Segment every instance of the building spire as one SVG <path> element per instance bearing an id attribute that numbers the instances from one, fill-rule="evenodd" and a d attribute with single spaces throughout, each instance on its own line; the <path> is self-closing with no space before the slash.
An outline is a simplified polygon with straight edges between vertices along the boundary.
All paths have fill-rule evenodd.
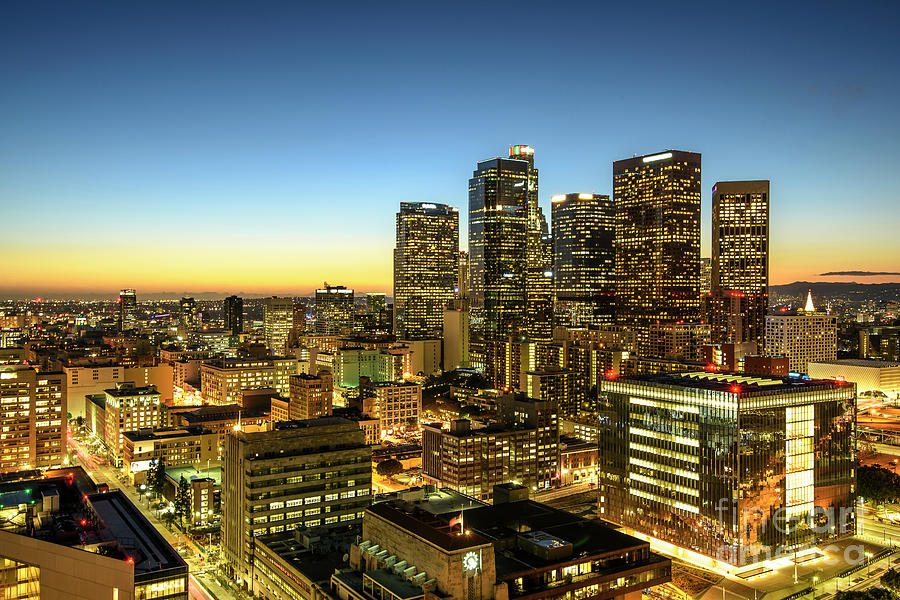
<path id="1" fill-rule="evenodd" d="M 805 307 L 804 311 L 809 312 L 815 312 L 815 308 L 813 302 L 811 292 L 809 289 Z"/>

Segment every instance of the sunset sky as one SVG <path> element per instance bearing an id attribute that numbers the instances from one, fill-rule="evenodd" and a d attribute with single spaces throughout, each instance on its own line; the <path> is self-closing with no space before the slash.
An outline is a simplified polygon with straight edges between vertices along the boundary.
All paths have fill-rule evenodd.
<path id="1" fill-rule="evenodd" d="M 711 188 L 718 179 L 771 179 L 771 284 L 795 281 L 900 281 L 900 276 L 819 276 L 832 271 L 900 272 L 900 42 L 897 3 L 866 3 L 849 13 L 846 6 L 743 3 L 742 8 L 674 3 L 443 3 L 441 11 L 419 3 L 270 3 L 7 3 L 0 28 L 0 297 L 59 296 L 137 288 L 139 295 L 163 291 L 305 294 L 326 281 L 366 291 L 390 291 L 395 213 L 401 201 L 441 202 L 460 207 L 465 221 L 468 181 L 477 160 L 505 154 L 510 144 L 533 144 L 540 175 L 540 198 L 549 216 L 550 195 L 569 192 L 611 193 L 612 160 L 673 148 L 703 153 L 703 256 L 709 256 Z"/>

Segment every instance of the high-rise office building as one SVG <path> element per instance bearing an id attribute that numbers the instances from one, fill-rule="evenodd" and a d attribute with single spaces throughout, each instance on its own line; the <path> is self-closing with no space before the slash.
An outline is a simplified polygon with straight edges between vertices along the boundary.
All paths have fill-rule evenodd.
<path id="1" fill-rule="evenodd" d="M 769 226 L 769 181 L 719 181 L 713 188 L 712 215 L 712 248 L 709 320 L 711 324 L 712 342 L 717 343 L 755 342 L 761 350 L 765 341 L 765 318 L 768 306 Z"/>
<path id="2" fill-rule="evenodd" d="M 471 324 L 470 328 L 472 361 L 475 368 L 485 370 L 484 341 L 504 339 L 511 334 L 518 334 L 524 326 L 528 245 L 528 187 L 531 181 L 529 161 L 496 157 L 478 163 L 469 184 L 469 251 Z"/>
<path id="3" fill-rule="evenodd" d="M 352 327 L 354 308 L 354 290 L 341 286 L 331 286 L 326 283 L 324 288 L 316 290 L 315 298 L 316 316 L 316 333 L 320 335 L 345 335 L 349 333 Z"/>
<path id="4" fill-rule="evenodd" d="M 635 331 L 638 337 L 638 351 L 644 353 L 649 351 L 649 327 L 651 323 L 687 322 L 698 321 L 700 304 L 699 292 L 700 276 L 701 154 L 668 149 L 664 152 L 615 161 L 613 165 L 613 197 L 616 209 L 616 310 L 618 323 Z"/>
<path id="5" fill-rule="evenodd" d="M 442 204 L 402 202 L 396 217 L 396 245 L 394 251 L 394 333 L 400 338 L 406 340 L 439 338 L 442 333 L 444 308 L 454 297 L 454 290 L 458 282 L 459 230 L 459 218 L 458 209 Z"/>
<path id="6" fill-rule="evenodd" d="M 837 359 L 837 330 L 836 317 L 827 313 L 815 310 L 810 292 L 807 299 L 806 308 L 792 313 L 777 313 L 765 316 L 765 351 L 768 356 L 786 356 L 789 360 L 790 371 L 805 373 L 809 362 L 827 362 Z"/>
<path id="7" fill-rule="evenodd" d="M 780 556 L 786 551 L 800 551 L 854 532 L 854 439 L 855 391 L 853 384 L 800 378 L 687 372 L 604 380 L 601 389 L 607 403 L 600 415 L 599 518 L 695 552 L 730 566 L 744 566 Z M 822 510 L 834 511 L 828 518 Z"/>
<path id="8" fill-rule="evenodd" d="M 552 218 L 554 253 L 553 275 L 557 309 L 562 314 L 566 324 L 578 327 L 590 325 L 608 326 L 614 323 L 616 213 L 614 205 L 608 195 L 588 193 L 571 193 L 552 197 Z"/>
<path id="9" fill-rule="evenodd" d="M 266 345 L 274 356 L 285 356 L 288 338 L 293 325 L 293 302 L 291 298 L 279 298 L 274 296 L 264 300 L 264 330 Z"/>
<path id="10" fill-rule="evenodd" d="M 66 373 L 37 372 L 34 368 L 24 365 L 2 365 L 0 369 L 0 467 L 0 473 L 34 469 L 43 469 L 62 466 L 66 457 L 67 399 Z"/>
<path id="11" fill-rule="evenodd" d="M 196 300 L 192 297 L 182 297 L 179 303 L 179 324 L 184 328 L 189 331 L 199 328 L 199 321 Z"/>
<path id="12" fill-rule="evenodd" d="M 459 254 L 458 269 L 457 298 L 464 301 L 468 301 L 470 281 L 469 255 L 468 251 L 461 250 Z"/>
<path id="13" fill-rule="evenodd" d="M 255 550 L 254 537 L 306 527 L 342 528 L 360 522 L 371 501 L 371 448 L 365 444 L 365 434 L 355 422 L 337 417 L 324 417 L 310 420 L 275 422 L 271 431 L 253 432 L 234 431 L 226 437 L 222 473 L 222 551 L 233 576 L 240 585 L 249 581 Z"/>
<path id="14" fill-rule="evenodd" d="M 243 299 L 235 295 L 225 298 L 223 303 L 224 321 L 224 329 L 231 331 L 233 335 L 237 335 L 243 332 Z"/>
<path id="15" fill-rule="evenodd" d="M 386 294 L 382 292 L 380 293 L 366 293 L 366 311 L 370 314 L 378 316 L 387 308 Z"/>
<path id="16" fill-rule="evenodd" d="M 123 333 L 135 330 L 137 327 L 137 308 L 136 293 L 134 289 L 122 289 L 118 298 L 117 313 L 117 328 L 119 333 Z"/>
<path id="17" fill-rule="evenodd" d="M 534 163 L 534 147 L 525 145 L 512 145 L 509 149 L 509 158 L 528 162 L 527 198 L 526 257 L 525 292 L 525 308 L 521 331 L 526 337 L 535 341 L 549 341 L 552 337 L 553 311 L 553 281 L 552 277 L 553 259 L 552 240 L 546 220 L 538 201 L 539 181 L 539 172 Z"/>

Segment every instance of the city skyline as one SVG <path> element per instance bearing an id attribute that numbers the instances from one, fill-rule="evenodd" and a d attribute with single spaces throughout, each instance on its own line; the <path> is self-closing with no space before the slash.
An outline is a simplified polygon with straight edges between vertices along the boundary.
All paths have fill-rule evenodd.
<path id="1" fill-rule="evenodd" d="M 487 35 L 495 7 L 483 7 L 474 23 L 461 14 L 409 15 L 388 8 L 345 23 L 320 6 L 310 12 L 285 4 L 269 13 L 223 3 L 213 15 L 199 7 L 110 7 L 94 10 L 61 5 L 52 9 L 23 5 L 11 6 L 5 24 L 0 72 L 12 82 L 3 101 L 5 134 L 0 142 L 0 192 L 5 216 L 23 225 L 6 232 L 0 247 L 6 262 L 0 297 L 67 296 L 132 287 L 146 293 L 175 291 L 259 294 L 309 294 L 326 279 L 363 291 L 390 291 L 393 216 L 401 202 L 431 202 L 466 209 L 466 182 L 477 161 L 507 154 L 508 145 L 531 144 L 541 171 L 540 205 L 548 215 L 552 195 L 577 192 L 612 194 L 612 161 L 674 147 L 703 154 L 701 255 L 710 256 L 711 187 L 718 180 L 768 179 L 773 183 L 771 284 L 799 281 L 900 281 L 900 275 L 820 277 L 821 273 L 851 271 L 898 272 L 897 210 L 896 135 L 900 121 L 892 106 L 899 82 L 883 74 L 895 49 L 888 29 L 894 7 L 845 15 L 827 8 L 811 18 L 799 7 L 781 8 L 779 21 L 764 21 L 757 7 L 727 14 L 708 6 L 640 11 L 644 28 L 604 30 L 605 44 L 592 45 L 595 25 L 636 17 L 626 8 L 579 7 L 564 15 L 544 15 L 541 8 L 503 16 L 510 35 Z M 522 82 L 512 88 L 476 68 L 484 55 L 505 56 L 514 42 L 526 48 L 530 59 L 511 63 L 506 76 Z M 705 29 L 710 18 L 727 19 L 733 40 L 759 35 L 763 27 L 774 43 L 752 48 L 721 43 Z M 680 47 L 692 67 L 684 72 L 659 63 L 661 48 Z M 518 30 L 544 18 L 540 35 L 519 38 Z M 135 239 L 126 253 L 112 249 L 118 240 Z M 474 119 L 487 109 L 494 115 L 487 127 Z M 465 247 L 468 223 L 461 223 L 461 247 Z M 510 102 L 509 88 L 521 93 Z"/>

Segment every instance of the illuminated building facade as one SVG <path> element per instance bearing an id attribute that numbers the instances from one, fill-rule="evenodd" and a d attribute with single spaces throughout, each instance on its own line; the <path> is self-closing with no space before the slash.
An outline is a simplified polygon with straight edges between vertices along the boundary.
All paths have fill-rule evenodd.
<path id="1" fill-rule="evenodd" d="M 179 302 L 179 324 L 188 331 L 191 331 L 199 327 L 199 317 L 197 309 L 197 305 L 195 299 L 191 297 L 183 297 Z"/>
<path id="2" fill-rule="evenodd" d="M 104 394 L 98 394 L 87 397 L 85 423 L 102 442 L 117 467 L 122 467 L 123 461 L 124 433 L 143 429 L 154 429 L 162 425 L 160 395 L 154 386 L 136 386 L 131 382 L 124 382 L 111 389 L 105 390 Z"/>
<path id="3" fill-rule="evenodd" d="M 444 307 L 455 297 L 455 288 L 458 284 L 459 252 L 459 214 L 457 209 L 444 204 L 402 202 L 396 217 L 396 245 L 394 249 L 394 333 L 401 339 L 407 340 L 439 338 L 442 332 Z"/>
<path id="4" fill-rule="evenodd" d="M 224 329 L 231 331 L 233 335 L 237 335 L 243 332 L 243 299 L 235 295 L 225 298 L 223 303 L 224 319 Z"/>
<path id="5" fill-rule="evenodd" d="M 67 398 L 66 374 L 54 372 L 37 372 L 34 368 L 24 365 L 1 365 L 0 370 L 0 473 L 20 471 L 30 469 L 44 469 L 61 466 L 66 458 Z"/>
<path id="6" fill-rule="evenodd" d="M 564 314 L 566 324 L 576 327 L 591 325 L 608 326 L 614 324 L 615 264 L 615 252 L 616 220 L 615 207 L 609 196 L 590 193 L 572 193 L 552 197 L 552 216 L 554 252 L 553 273 L 557 311 Z"/>
<path id="7" fill-rule="evenodd" d="M 266 344 L 273 356 L 284 356 L 289 335 L 293 326 L 293 302 L 291 298 L 279 298 L 273 296 L 264 300 L 264 331 Z"/>
<path id="8" fill-rule="evenodd" d="M 505 339 L 509 334 L 519 334 L 525 314 L 528 235 L 528 187 L 531 181 L 529 161 L 496 157 L 478 163 L 469 184 L 469 245 L 471 341 L 470 349 L 475 368 L 482 370 L 486 369 L 483 344 L 487 340 Z"/>
<path id="9" fill-rule="evenodd" d="M 316 318 L 316 333 L 320 335 L 341 335 L 348 334 L 352 328 L 354 309 L 354 290 L 341 286 L 331 286 L 326 283 L 324 288 L 316 290 L 315 298 Z"/>
<path id="10" fill-rule="evenodd" d="M 125 474 L 131 477 L 132 485 L 139 485 L 146 482 L 148 469 L 152 467 L 151 463 L 163 462 L 167 468 L 192 465 L 197 466 L 206 465 L 206 461 L 218 461 L 220 456 L 217 432 L 198 426 L 190 427 L 171 427 L 123 432 L 123 467 Z"/>
<path id="11" fill-rule="evenodd" d="M 788 356 L 791 372 L 806 373 L 808 362 L 827 362 L 837 359 L 837 325 L 835 316 L 816 311 L 813 306 L 813 310 L 799 310 L 795 313 L 777 313 L 766 316 L 766 355 L 771 356 Z"/>
<path id="12" fill-rule="evenodd" d="M 120 293 L 117 306 L 117 328 L 119 333 L 123 333 L 135 330 L 137 327 L 137 306 L 136 293 L 134 289 L 122 289 Z"/>
<path id="13" fill-rule="evenodd" d="M 272 388 L 283 397 L 288 397 L 290 388 L 289 377 L 299 373 L 299 362 L 293 358 L 280 358 L 258 359 L 226 358 L 203 363 L 200 368 L 202 398 L 206 403 L 217 405 L 228 405 L 242 402 L 242 391 Z"/>
<path id="14" fill-rule="evenodd" d="M 728 343 L 755 342 L 761 352 L 765 341 L 765 319 L 768 306 L 769 236 L 769 180 L 718 182 L 713 189 L 713 203 L 710 317 L 713 343 Z"/>
<path id="15" fill-rule="evenodd" d="M 635 331 L 638 336 L 638 352 L 648 352 L 648 327 L 653 323 L 698 321 L 700 302 L 699 292 L 700 276 L 701 154 L 670 150 L 661 153 L 615 161 L 613 167 L 613 194 L 617 218 L 615 271 L 616 275 L 616 308 L 618 324 Z"/>
<path id="16" fill-rule="evenodd" d="M 289 380 L 290 394 L 288 413 L 288 420 L 303 420 L 332 415 L 333 393 L 333 375 L 326 371 L 322 371 L 316 376 L 303 373 L 290 376 Z"/>
<path id="17" fill-rule="evenodd" d="M 702 371 L 607 380 L 601 386 L 606 405 L 600 415 L 599 517 L 729 565 L 740 567 L 805 549 L 855 531 L 854 462 L 855 387 L 849 383 L 795 378 L 715 374 Z M 809 518 L 820 528 L 807 527 Z"/>
<path id="18" fill-rule="evenodd" d="M 226 437 L 222 474 L 222 551 L 231 573 L 239 584 L 248 584 L 252 570 L 255 537 L 305 527 L 343 528 L 360 522 L 371 501 L 371 448 L 366 445 L 364 433 L 355 422 L 336 416 L 316 419 L 273 423 L 273 430 L 253 433 L 236 431 Z"/>
<path id="19" fill-rule="evenodd" d="M 418 429 L 422 403 L 422 386 L 412 382 L 368 382 L 361 386 L 364 395 L 375 398 L 371 411 L 367 411 L 369 415 L 379 419 L 382 437 Z"/>

